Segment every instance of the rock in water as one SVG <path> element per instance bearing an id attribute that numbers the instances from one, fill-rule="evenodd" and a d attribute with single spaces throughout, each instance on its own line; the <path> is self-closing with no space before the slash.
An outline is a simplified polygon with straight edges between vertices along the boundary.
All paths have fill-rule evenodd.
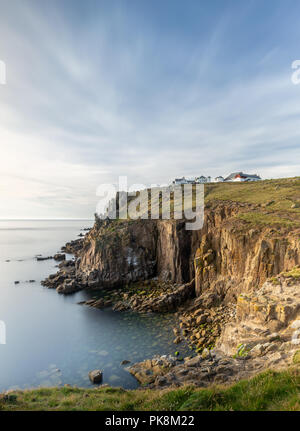
<path id="1" fill-rule="evenodd" d="M 43 261 L 53 259 L 53 257 L 52 256 L 44 257 L 38 257 L 37 255 L 36 260 L 39 261 Z"/>
<path id="2" fill-rule="evenodd" d="M 130 361 L 128 360 L 123 360 L 121 363 L 121 365 L 126 365 L 130 363 Z"/>
<path id="3" fill-rule="evenodd" d="M 58 261 L 62 261 L 66 260 L 66 255 L 61 253 L 58 253 L 54 255 L 54 260 Z"/>
<path id="4" fill-rule="evenodd" d="M 89 378 L 92 383 L 95 384 L 101 383 L 102 381 L 103 374 L 101 370 L 92 370 L 94 371 L 90 371 L 88 375 L 89 375 Z"/>
<path id="5" fill-rule="evenodd" d="M 56 290 L 58 293 L 67 294 L 75 293 L 76 292 L 80 290 L 81 290 L 81 286 L 77 284 L 75 280 L 65 280 L 62 284 L 57 287 Z"/>

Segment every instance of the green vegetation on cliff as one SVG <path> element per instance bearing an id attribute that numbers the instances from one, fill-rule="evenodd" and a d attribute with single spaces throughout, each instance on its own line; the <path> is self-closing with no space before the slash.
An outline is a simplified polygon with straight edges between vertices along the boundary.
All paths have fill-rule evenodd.
<path id="1" fill-rule="evenodd" d="M 210 208 L 221 201 L 224 202 L 246 204 L 246 207 L 242 208 L 236 218 L 255 226 L 264 225 L 279 227 L 291 228 L 300 226 L 300 177 L 291 178 L 267 180 L 257 182 L 233 183 L 235 182 L 221 183 L 211 183 L 205 184 L 204 189 L 205 208 Z M 195 195 L 191 201 L 190 193 L 183 198 L 187 207 L 191 205 L 195 210 Z M 174 208 L 174 195 L 171 193 L 170 206 L 172 219 Z M 148 193 L 149 200 L 148 203 L 148 216 L 150 219 L 151 209 L 151 197 L 149 188 Z M 159 213 L 161 217 L 162 196 L 159 196 Z M 133 197 L 129 197 L 128 202 L 132 201 Z"/>
<path id="2" fill-rule="evenodd" d="M 238 219 L 253 225 L 265 225 L 289 228 L 300 226 L 300 177 L 271 180 L 267 180 L 258 182 L 240 183 L 230 183 L 210 184 L 205 186 L 205 200 L 206 206 L 212 205 L 214 201 L 227 201 L 245 204 L 250 204 L 249 208 L 245 208 L 238 214 Z"/>
<path id="3" fill-rule="evenodd" d="M 293 178 L 266 180 L 257 182 L 235 183 L 231 182 L 227 183 L 223 183 L 207 184 L 205 187 L 205 197 L 206 201 L 217 200 L 223 200 L 261 205 L 269 208 L 273 210 L 285 210 L 300 213 L 300 177 Z M 295 208 L 291 208 L 294 204 Z"/>
<path id="4" fill-rule="evenodd" d="M 108 387 L 92 389 L 85 389 L 69 387 L 57 388 L 44 388 L 31 390 L 11 392 L 7 395 L 0 398 L 0 410 L 104 410 L 108 411 L 159 410 L 173 411 L 177 410 L 206 411 L 230 410 L 239 411 L 295 410 L 300 410 L 300 371 L 297 366 L 286 371 L 281 372 L 267 371 L 251 379 L 241 381 L 233 385 L 225 387 L 217 386 L 204 389 L 199 389 L 189 386 L 176 389 L 154 390 L 128 390 Z"/>

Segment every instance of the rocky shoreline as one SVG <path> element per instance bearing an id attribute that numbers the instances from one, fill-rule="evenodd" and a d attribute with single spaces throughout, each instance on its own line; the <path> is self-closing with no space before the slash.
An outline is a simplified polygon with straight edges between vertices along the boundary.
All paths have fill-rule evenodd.
<path id="1" fill-rule="evenodd" d="M 81 238 L 69 242 L 64 245 L 61 249 L 62 253 L 58 253 L 54 255 L 53 259 L 60 263 L 58 265 L 58 271 L 54 274 L 49 275 L 46 279 L 41 282 L 42 285 L 48 288 L 56 289 L 58 293 L 66 294 L 70 294 L 82 290 L 85 286 L 82 282 L 76 271 L 76 261 L 78 254 L 82 249 L 83 245 L 83 239 Z M 74 259 L 66 260 L 66 253 L 74 255 Z"/>
<path id="2" fill-rule="evenodd" d="M 129 371 L 144 386 L 155 388 L 192 384 L 203 387 L 218 383 L 226 384 L 250 377 L 266 369 L 282 370 L 291 365 L 300 363 L 300 268 L 296 268 L 292 271 L 280 274 L 276 279 L 272 278 L 266 282 L 258 292 L 251 294 L 241 294 L 238 298 L 235 312 L 229 312 L 227 319 L 220 331 L 220 336 L 215 339 L 215 344 L 212 349 L 204 348 L 201 353 L 193 357 L 187 357 L 180 361 L 175 357 L 162 356 L 147 360 L 129 367 Z M 199 316 L 202 322 L 201 316 L 205 316 L 205 322 L 211 313 L 203 312 L 199 313 L 195 312 L 189 316 Z"/>
<path id="3" fill-rule="evenodd" d="M 106 290 L 106 296 L 81 302 L 80 304 L 98 308 L 112 307 L 116 311 L 133 311 L 143 313 L 162 312 L 175 312 L 178 319 L 178 326 L 174 328 L 174 345 L 178 344 L 185 339 L 190 345 L 191 355 L 185 358 L 161 355 L 130 366 L 126 368 L 139 382 L 142 387 L 157 388 L 190 384 L 202 387 L 217 383 L 230 383 L 251 376 L 268 368 L 280 369 L 299 361 L 300 327 L 300 269 L 296 268 L 291 272 L 283 273 L 266 281 L 260 290 L 253 293 L 241 293 L 235 302 L 224 303 L 223 298 L 214 291 L 209 290 L 197 297 L 195 293 L 195 279 L 183 285 L 161 281 L 156 278 L 128 286 L 120 290 Z M 77 271 L 80 250 L 83 246 L 83 240 L 74 240 L 61 249 L 75 254 L 74 260 L 66 260 L 60 256 L 57 273 L 49 276 L 42 284 L 50 288 L 56 288 L 58 293 L 69 294 L 86 288 L 96 292 L 93 277 L 85 278 Z"/>
<path id="4" fill-rule="evenodd" d="M 300 318 L 300 272 L 298 258 L 300 252 L 298 227 L 292 228 L 274 229 L 269 227 L 251 228 L 238 217 L 241 212 L 254 211 L 256 206 L 231 202 L 213 202 L 207 211 L 203 229 L 199 232 L 186 232 L 182 221 L 121 220 L 96 220 L 95 226 L 82 237 L 66 244 L 62 249 L 62 253 L 74 254 L 74 259 L 68 260 L 58 255 L 58 272 L 49 276 L 42 284 L 49 288 L 55 288 L 59 294 L 71 294 L 84 289 L 91 292 L 92 298 L 79 304 L 97 308 L 111 307 L 116 311 L 132 311 L 142 313 L 176 313 L 178 324 L 174 329 L 174 348 L 184 340 L 188 343 L 192 354 L 185 359 L 176 355 L 169 357 L 158 357 L 135 364 L 128 368 L 141 384 L 152 388 L 190 383 L 200 386 L 218 382 L 227 383 L 250 376 L 269 367 L 280 368 L 292 363 L 299 347 L 300 329 L 297 325 Z"/>

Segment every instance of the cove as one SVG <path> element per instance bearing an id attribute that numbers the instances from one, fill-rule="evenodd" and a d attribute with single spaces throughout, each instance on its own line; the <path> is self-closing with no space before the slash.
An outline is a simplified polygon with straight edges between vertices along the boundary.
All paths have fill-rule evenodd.
<path id="1" fill-rule="evenodd" d="M 103 383 L 126 388 L 137 388 L 138 384 L 125 368 L 131 364 L 122 367 L 121 362 L 127 360 L 133 363 L 152 357 L 156 354 L 173 354 L 178 349 L 183 356 L 188 354 L 187 346 L 183 343 L 179 347 L 173 344 L 174 335 L 172 331 L 176 317 L 172 314 L 142 314 L 127 312 L 115 312 L 110 309 L 100 310 L 76 304 L 81 301 L 91 299 L 91 293 L 83 291 L 72 295 L 64 296 L 41 286 L 40 281 L 57 270 L 55 260 L 36 261 L 35 255 L 52 256 L 66 242 L 76 238 L 82 228 L 91 226 L 92 222 L 80 221 L 0 221 L 0 269 L 1 273 L 0 288 L 0 317 L 6 328 L 6 344 L 0 344 L 0 390 L 69 384 L 85 387 L 92 387 L 87 374 L 91 369 L 103 369 Z M 35 283 L 29 283 L 33 278 Z"/>

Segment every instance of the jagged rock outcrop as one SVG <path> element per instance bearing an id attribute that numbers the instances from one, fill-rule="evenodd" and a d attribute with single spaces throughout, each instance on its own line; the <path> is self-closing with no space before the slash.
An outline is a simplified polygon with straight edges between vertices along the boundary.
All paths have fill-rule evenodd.
<path id="1" fill-rule="evenodd" d="M 57 273 L 49 275 L 48 278 L 41 282 L 42 285 L 49 288 L 54 288 L 58 293 L 67 294 L 75 293 L 83 288 L 82 280 L 76 277 L 75 264 L 74 260 L 63 260 L 59 265 L 59 270 Z"/>
<path id="2" fill-rule="evenodd" d="M 216 383 L 229 383 L 238 380 L 238 376 L 248 376 L 247 364 L 242 360 L 224 356 L 214 352 L 205 354 L 207 355 L 184 358 L 184 361 L 178 361 L 175 357 L 163 355 L 155 357 L 133 365 L 127 370 L 142 384 L 150 388 L 158 388 L 172 386 L 179 386 L 191 384 L 200 387 L 206 387 Z"/>
<path id="3" fill-rule="evenodd" d="M 237 346 L 244 346 L 244 351 L 253 352 L 257 356 L 262 356 L 271 349 L 289 353 L 300 344 L 300 269 L 296 268 L 291 271 L 283 273 L 266 281 L 262 287 L 254 292 L 250 293 L 243 293 L 238 296 L 236 307 L 236 319 L 226 326 L 216 346 L 226 354 L 233 354 L 237 353 Z M 276 349 L 275 342 L 280 343 L 280 349 Z"/>
<path id="4" fill-rule="evenodd" d="M 151 298 L 146 297 L 146 298 L 137 294 L 130 297 L 130 299 L 116 303 L 113 310 L 123 311 L 124 310 L 132 310 L 140 312 L 170 312 L 178 309 L 179 306 L 195 296 L 194 279 L 189 283 L 187 283 L 179 287 L 174 288 L 173 292 L 167 294 L 163 294 L 157 297 Z"/>
<path id="5" fill-rule="evenodd" d="M 83 247 L 84 243 L 84 238 L 80 238 L 80 239 L 73 240 L 69 242 L 66 243 L 61 249 L 63 252 L 75 255 L 76 257 L 80 253 Z"/>
<path id="6" fill-rule="evenodd" d="M 97 230 L 96 226 L 88 235 L 88 238 L 76 264 L 77 271 L 86 282 L 87 286 L 90 288 L 100 287 L 111 288 L 121 287 L 131 282 L 148 279 L 154 276 L 156 272 L 156 247 L 157 235 L 155 223 L 145 220 L 133 221 L 112 221 L 106 220 Z"/>

